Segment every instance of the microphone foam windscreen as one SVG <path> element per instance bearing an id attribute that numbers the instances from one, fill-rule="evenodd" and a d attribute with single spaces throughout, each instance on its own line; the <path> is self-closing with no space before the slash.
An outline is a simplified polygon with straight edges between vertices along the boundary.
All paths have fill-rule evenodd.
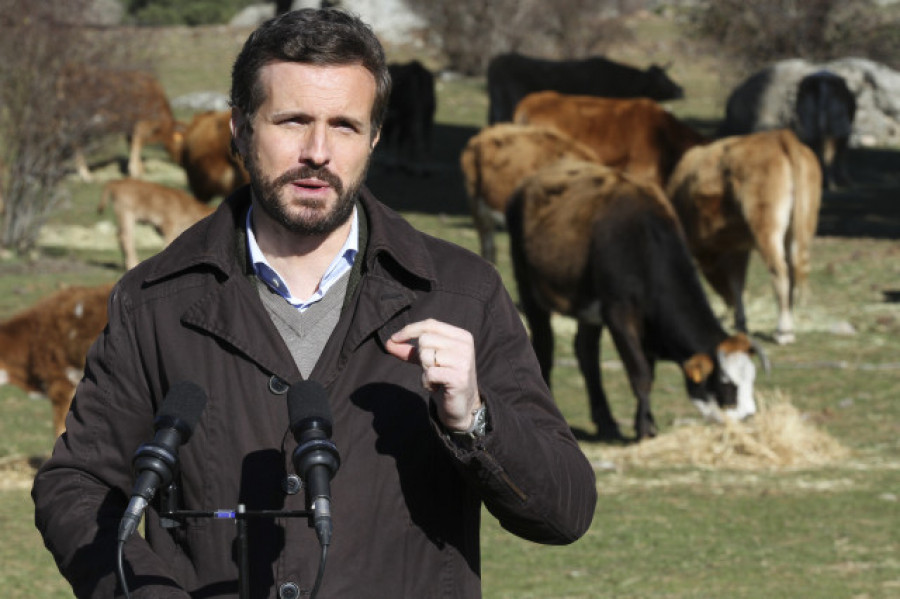
<path id="1" fill-rule="evenodd" d="M 287 394 L 287 401 L 290 424 L 292 429 L 302 421 L 313 418 L 324 420 L 330 424 L 331 420 L 331 412 L 327 392 L 321 384 L 312 380 L 303 380 L 292 385 Z"/>
<path id="2" fill-rule="evenodd" d="M 185 427 L 188 435 L 192 433 L 198 423 L 207 402 L 207 396 L 204 390 L 195 383 L 188 381 L 181 381 L 172 385 L 168 391 L 156 418 L 157 422 L 164 421 L 180 421 L 180 428 Z"/>

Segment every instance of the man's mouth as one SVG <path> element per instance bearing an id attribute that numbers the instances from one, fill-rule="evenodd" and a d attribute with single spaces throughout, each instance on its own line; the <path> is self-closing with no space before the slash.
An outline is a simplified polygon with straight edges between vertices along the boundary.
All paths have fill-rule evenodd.
<path id="1" fill-rule="evenodd" d="M 302 179 L 291 182 L 296 187 L 308 190 L 318 190 L 330 187 L 330 186 L 327 182 L 317 179 Z"/>

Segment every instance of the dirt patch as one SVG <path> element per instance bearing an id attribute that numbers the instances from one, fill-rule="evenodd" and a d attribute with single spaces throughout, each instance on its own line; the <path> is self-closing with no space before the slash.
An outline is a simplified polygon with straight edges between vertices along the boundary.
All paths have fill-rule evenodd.
<path id="1" fill-rule="evenodd" d="M 7 490 L 15 490 L 30 489 L 38 469 L 45 459 L 44 457 L 36 456 L 12 456 L 4 458 L 0 458 L 0 491 Z"/>

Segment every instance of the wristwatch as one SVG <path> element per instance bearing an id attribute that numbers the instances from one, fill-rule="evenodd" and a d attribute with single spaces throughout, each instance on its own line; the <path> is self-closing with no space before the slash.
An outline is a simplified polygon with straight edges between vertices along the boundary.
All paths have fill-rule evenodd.
<path id="1" fill-rule="evenodd" d="M 482 406 L 473 412 L 473 422 L 469 429 L 462 431 L 451 431 L 451 435 L 456 438 L 475 440 L 485 436 L 487 432 L 487 409 L 486 404 L 482 404 Z"/>

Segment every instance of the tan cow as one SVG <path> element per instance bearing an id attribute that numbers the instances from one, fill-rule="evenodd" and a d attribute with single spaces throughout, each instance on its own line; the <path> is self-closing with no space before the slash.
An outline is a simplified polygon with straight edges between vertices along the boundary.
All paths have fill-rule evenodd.
<path id="1" fill-rule="evenodd" d="M 602 164 L 617 168 L 633 176 L 643 177 L 663 187 L 673 169 L 686 150 L 707 141 L 701 134 L 682 122 L 653 100 L 645 98 L 609 98 L 581 95 L 565 95 L 550 90 L 530 94 L 521 100 L 515 111 L 514 122 L 555 128 L 592 149 Z"/>
<path id="2" fill-rule="evenodd" d="M 736 328 L 746 332 L 746 318 L 742 299 L 750 253 L 754 247 L 758 250 L 771 275 L 778 306 L 778 322 L 774 337 L 779 344 L 795 341 L 794 324 L 792 310 L 796 293 L 800 296 L 806 287 L 810 264 L 810 247 L 816 231 L 822 186 L 822 174 L 815 154 L 798 140 L 790 130 L 778 130 L 724 138 L 708 145 L 691 149 L 684 156 L 669 180 L 667 194 L 679 214 L 691 250 L 705 276 L 713 288 L 734 311 Z"/>
<path id="3" fill-rule="evenodd" d="M 185 129 L 179 161 L 185 171 L 191 191 L 198 200 L 206 202 L 218 196 L 226 196 L 239 187 L 249 182 L 249 177 L 239 157 L 235 156 L 231 149 L 230 111 L 209 111 L 197 114 Z"/>
<path id="4" fill-rule="evenodd" d="M 215 207 L 198 201 L 185 191 L 151 182 L 133 179 L 123 179 L 108 182 L 104 187 L 98 207 L 98 213 L 103 213 L 108 202 L 112 202 L 116 220 L 120 247 L 125 259 L 126 269 L 132 269 L 138 262 L 134 237 L 136 223 L 150 224 L 163 238 L 166 245 L 170 243 L 181 233 L 193 224 L 214 211 Z"/>
<path id="5" fill-rule="evenodd" d="M 496 264 L 496 248 L 494 242 L 494 229 L 503 222 L 507 200 L 523 178 L 543 167 L 565 157 L 596 162 L 596 155 L 587 147 L 551 128 L 501 123 L 485 128 L 470 139 L 461 155 L 460 162 L 466 185 L 467 196 L 475 227 L 479 234 L 482 256 Z"/>
<path id="6" fill-rule="evenodd" d="M 61 290 L 0 324 L 0 382 L 13 384 L 27 391 L 45 394 L 52 403 L 54 432 L 58 437 L 65 429 L 65 419 L 78 381 L 83 375 L 86 353 L 107 323 L 107 301 L 113 284 L 106 284 L 94 287 L 72 287 Z"/>
<path id="7" fill-rule="evenodd" d="M 144 170 L 141 156 L 144 144 L 162 143 L 175 162 L 179 156 L 180 124 L 175 121 L 168 99 L 163 88 L 153 74 L 145 71 L 125 69 L 106 69 L 73 64 L 63 71 L 58 89 L 65 98 L 70 111 L 65 115 L 67 119 L 82 121 L 79 127 L 85 129 L 94 137 L 116 134 L 125 135 L 129 140 L 128 174 L 132 177 L 142 177 Z M 92 180 L 91 175 L 81 147 L 76 147 L 75 152 L 76 167 L 83 180 Z"/>

